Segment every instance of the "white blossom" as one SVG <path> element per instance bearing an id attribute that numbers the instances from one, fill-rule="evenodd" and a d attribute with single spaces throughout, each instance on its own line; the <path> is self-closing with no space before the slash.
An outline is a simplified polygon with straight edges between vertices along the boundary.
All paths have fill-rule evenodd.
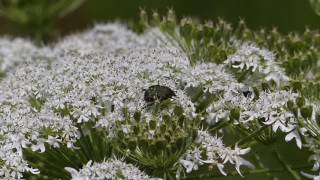
<path id="1" fill-rule="evenodd" d="M 236 146 L 234 150 L 229 147 L 225 147 L 222 141 L 222 139 L 211 135 L 206 131 L 199 130 L 197 140 L 196 138 L 196 143 L 199 143 L 201 148 L 199 151 L 199 149 L 189 150 L 185 153 L 184 158 L 179 161 L 186 170 L 187 173 L 189 173 L 193 170 L 197 170 L 199 165 L 203 164 L 216 165 L 219 170 L 223 175 L 228 175 L 224 170 L 224 165 L 228 163 L 234 164 L 237 171 L 241 176 L 240 167 L 242 165 L 252 168 L 255 168 L 250 162 L 242 158 L 241 156 L 246 154 L 251 150 L 248 148 L 242 149 Z M 203 150 L 206 154 L 206 158 L 201 157 L 201 150 Z"/>
<path id="2" fill-rule="evenodd" d="M 23 156 L 23 149 L 30 148 L 33 152 L 45 153 L 47 145 L 57 149 L 65 144 L 68 148 L 78 148 L 74 145 L 81 137 L 78 127 L 80 123 L 94 122 L 94 128 L 103 128 L 110 138 L 117 136 L 116 123 L 124 120 L 124 108 L 131 115 L 137 111 L 141 112 L 141 123 L 147 123 L 152 119 L 158 120 L 157 127 L 162 123 L 160 114 L 155 116 L 146 109 L 148 105 L 144 99 L 144 90 L 153 85 L 163 85 L 174 91 L 176 96 L 171 99 L 172 102 L 182 107 L 187 118 L 193 120 L 198 115 L 196 111 L 197 104 L 192 101 L 188 92 L 195 88 L 202 88 L 206 92 L 217 96 L 217 100 L 212 103 L 205 111 L 208 115 L 203 117 L 210 126 L 229 118 L 231 108 L 239 108 L 240 114 L 239 123 L 245 124 L 263 119 L 263 123 L 271 126 L 274 132 L 281 131 L 287 133 L 285 140 L 289 141 L 295 138 L 298 148 L 302 147 L 301 132 L 293 114 L 285 109 L 286 103 L 290 100 L 294 101 L 298 94 L 278 89 L 273 92 L 261 91 L 259 97 L 253 95 L 245 97 L 241 91 L 247 87 L 252 92 L 252 86 L 260 82 L 272 80 L 279 86 L 288 81 L 284 71 L 277 63 L 273 52 L 259 47 L 251 43 L 245 43 L 238 47 L 236 53 L 230 56 L 220 65 L 213 63 L 199 61 L 193 64 L 189 60 L 188 55 L 176 44 L 171 41 L 157 28 L 148 29 L 145 33 L 139 35 L 129 30 L 124 25 L 116 24 L 98 24 L 94 27 L 82 33 L 71 35 L 50 46 L 37 47 L 28 40 L 0 38 L 0 73 L 5 72 L 6 76 L 0 81 L 0 162 L 0 178 L 7 179 L 22 179 L 24 173 L 29 172 L 36 174 L 40 172 L 29 165 Z M 196 146 L 188 149 L 177 163 L 189 173 L 197 169 L 204 164 L 209 164 L 217 167 L 222 174 L 226 175 L 224 168 L 226 164 L 232 164 L 241 176 L 240 166 L 254 167 L 242 157 L 249 152 L 251 148 L 226 147 L 220 137 L 210 135 L 207 131 L 199 130 Z M 98 164 L 90 161 L 79 170 L 68 167 L 64 168 L 71 173 L 73 179 L 85 180 L 90 179 L 115 179 L 120 171 L 126 179 L 149 179 L 147 175 L 134 166 L 117 159 L 111 159 Z M 242 71 L 250 71 L 257 75 L 248 78 L 242 82 L 238 82 L 229 67 Z M 133 126 L 129 123 L 119 127 L 126 134 L 130 134 Z M 320 161 L 316 153 L 312 158 L 315 163 L 315 169 L 318 169 Z M 147 130 L 147 136 L 151 139 L 155 138 L 155 130 Z M 316 146 L 311 140 L 305 146 L 312 148 Z M 51 130 L 49 134 L 42 132 L 47 129 Z M 315 133 L 310 128 L 305 131 Z M 206 158 L 202 157 L 201 153 L 206 153 Z M 310 121 L 315 121 L 314 114 Z"/>
<path id="3" fill-rule="evenodd" d="M 79 170 L 74 169 L 70 167 L 65 167 L 65 171 L 66 170 L 71 174 L 72 178 L 72 180 L 96 180 L 111 179 L 113 180 L 118 179 L 139 180 L 159 179 L 160 180 L 160 178 L 152 178 L 150 177 L 133 165 L 124 163 L 122 160 L 114 159 L 109 159 L 109 160 L 101 162 L 102 163 L 97 163 L 90 161 Z"/>
<path id="4" fill-rule="evenodd" d="M 269 50 L 257 47 L 254 43 L 242 43 L 236 53 L 228 57 L 229 58 L 223 62 L 227 65 L 231 65 L 231 67 L 245 71 L 245 70 L 250 71 L 254 73 L 246 82 L 252 84 L 252 83 L 256 84 L 259 77 L 262 76 L 264 80 L 268 81 L 273 80 L 278 86 L 282 83 L 289 81 L 289 77 L 285 73 L 283 68 L 281 68 L 275 60 L 275 54 Z"/>

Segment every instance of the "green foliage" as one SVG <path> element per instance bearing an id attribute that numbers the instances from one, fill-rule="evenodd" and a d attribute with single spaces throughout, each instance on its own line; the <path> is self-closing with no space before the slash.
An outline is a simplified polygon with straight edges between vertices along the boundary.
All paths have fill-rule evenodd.
<path id="1" fill-rule="evenodd" d="M 309 0 L 310 3 L 315 13 L 320 16 L 320 0 Z"/>
<path id="2" fill-rule="evenodd" d="M 34 39 L 40 42 L 48 40 L 58 34 L 54 28 L 54 20 L 65 16 L 78 8 L 85 0 L 0 0 L 0 15 L 16 23 L 23 33 L 30 35 Z"/>

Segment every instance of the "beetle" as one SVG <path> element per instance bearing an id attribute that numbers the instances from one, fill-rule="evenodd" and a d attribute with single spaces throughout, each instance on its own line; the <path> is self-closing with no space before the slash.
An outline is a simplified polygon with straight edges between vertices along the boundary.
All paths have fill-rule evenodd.
<path id="1" fill-rule="evenodd" d="M 247 91 L 243 91 L 242 94 L 247 98 L 251 96 L 252 94 L 252 92 L 248 90 Z"/>
<path id="2" fill-rule="evenodd" d="M 177 95 L 175 93 L 173 90 L 166 86 L 158 85 L 153 85 L 144 90 L 144 100 L 148 103 L 153 103 L 157 100 L 161 101 L 169 99 Z"/>

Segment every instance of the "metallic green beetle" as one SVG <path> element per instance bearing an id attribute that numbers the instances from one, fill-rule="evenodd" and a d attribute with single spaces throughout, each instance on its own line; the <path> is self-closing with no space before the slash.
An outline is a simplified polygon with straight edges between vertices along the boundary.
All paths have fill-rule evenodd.
<path id="1" fill-rule="evenodd" d="M 148 88 L 149 89 L 143 90 L 145 91 L 144 96 L 144 100 L 148 103 L 153 103 L 157 100 L 162 101 L 173 97 L 176 96 L 176 95 L 173 90 L 166 86 L 157 85 L 153 85 Z"/>

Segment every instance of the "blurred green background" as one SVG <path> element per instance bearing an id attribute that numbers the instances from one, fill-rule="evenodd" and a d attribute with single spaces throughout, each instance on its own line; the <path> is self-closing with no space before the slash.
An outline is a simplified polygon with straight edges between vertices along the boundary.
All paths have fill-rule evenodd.
<path id="1" fill-rule="evenodd" d="M 262 27 L 270 28 L 275 27 L 282 32 L 297 31 L 301 31 L 308 27 L 314 29 L 320 27 L 320 17 L 313 12 L 308 0 L 87 0 L 79 9 L 61 19 L 57 20 L 55 24 L 59 31 L 63 34 L 67 34 L 71 32 L 75 32 L 89 27 L 98 22 L 105 22 L 117 20 L 124 21 L 131 20 L 135 20 L 139 18 L 139 8 L 143 8 L 149 11 L 156 10 L 163 14 L 170 8 L 174 9 L 178 17 L 190 16 L 198 18 L 201 20 L 214 20 L 220 17 L 232 23 L 236 23 L 240 17 L 245 19 L 250 28 L 255 29 Z M 11 21 L 1 18 L 0 21 L 0 35 L 7 34 L 18 35 L 20 29 Z"/>

